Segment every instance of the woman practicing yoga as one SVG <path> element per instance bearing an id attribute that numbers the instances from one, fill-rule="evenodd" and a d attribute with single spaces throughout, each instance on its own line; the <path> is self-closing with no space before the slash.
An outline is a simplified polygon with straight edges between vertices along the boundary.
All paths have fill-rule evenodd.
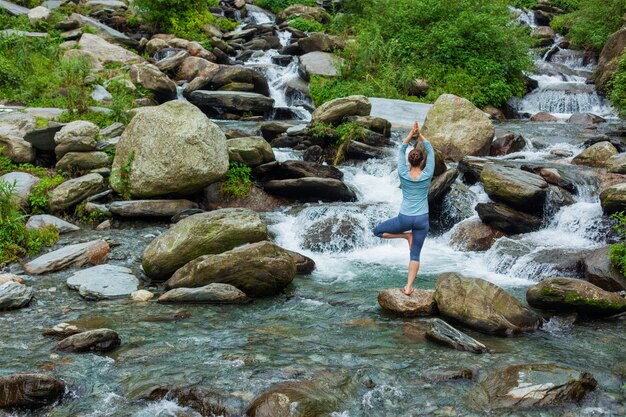
<path id="1" fill-rule="evenodd" d="M 400 179 L 403 199 L 399 215 L 376 226 L 373 231 L 376 236 L 387 239 L 402 238 L 407 240 L 410 248 L 410 259 L 407 283 L 403 292 L 409 297 L 415 290 L 412 286 L 418 272 L 420 264 L 420 253 L 429 228 L 429 222 L 428 193 L 435 166 L 434 150 L 431 145 L 419 130 L 419 124 L 416 120 L 413 127 L 400 147 L 398 158 L 398 174 Z M 411 150 L 407 158 L 411 168 L 407 166 L 406 150 L 409 142 L 414 135 L 418 135 L 419 140 L 423 143 L 426 153 L 426 163 L 422 170 L 422 164 L 424 160 L 424 153 L 418 149 Z"/>

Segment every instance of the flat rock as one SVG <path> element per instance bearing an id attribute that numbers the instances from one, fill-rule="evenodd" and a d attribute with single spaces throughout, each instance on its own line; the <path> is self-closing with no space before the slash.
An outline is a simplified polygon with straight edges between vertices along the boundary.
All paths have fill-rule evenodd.
<path id="1" fill-rule="evenodd" d="M 529 214 L 520 212 L 501 204 L 479 203 L 475 208 L 482 222 L 489 225 L 506 234 L 513 234 L 528 233 L 539 230 L 543 224 L 542 218 Z"/>
<path id="2" fill-rule="evenodd" d="M 217 283 L 213 283 L 202 287 L 194 288 L 176 288 L 166 292 L 157 301 L 161 303 L 196 303 L 219 304 L 241 304 L 251 301 L 244 292 L 233 286 L 228 284 Z"/>
<path id="3" fill-rule="evenodd" d="M 172 217 L 183 211 L 198 208 L 197 204 L 191 201 L 182 199 L 176 200 L 141 200 L 119 201 L 114 202 L 108 205 L 108 209 L 115 215 L 123 217 Z"/>
<path id="4" fill-rule="evenodd" d="M 4 9 L 5 10 L 10 14 L 14 16 L 26 15 L 29 13 L 29 9 L 25 7 L 3 0 L 0 0 L 0 8 Z"/>
<path id="5" fill-rule="evenodd" d="M 111 43 L 99 36 L 87 33 L 83 33 L 78 44 L 81 50 L 88 52 L 97 58 L 102 64 L 115 63 L 120 63 L 126 65 L 145 61 L 138 55 L 117 45 Z M 83 20 L 90 24 L 95 22 L 100 23 L 92 19 L 85 16 L 81 16 L 81 20 Z"/>
<path id="6" fill-rule="evenodd" d="M 495 164 L 488 163 L 484 165 L 479 181 L 483 182 L 485 191 L 488 195 L 493 200 L 507 205 L 517 210 L 533 214 L 539 214 L 543 212 L 543 206 L 545 201 L 548 188 L 548 184 L 541 176 L 524 171 L 520 169 L 511 168 Z"/>
<path id="7" fill-rule="evenodd" d="M 65 125 L 51 121 L 48 126 L 31 130 L 24 135 L 24 140 L 28 142 L 37 150 L 49 152 L 54 150 L 56 146 L 54 139 L 55 136 Z"/>
<path id="8" fill-rule="evenodd" d="M 268 182 L 264 185 L 264 189 L 269 193 L 277 195 L 285 198 L 303 201 L 356 201 L 356 195 L 348 186 L 341 181 L 336 179 L 330 178 L 308 177 L 304 178 L 281 180 L 273 180 Z"/>
<path id="9" fill-rule="evenodd" d="M 75 353 L 90 352 L 108 352 L 116 348 L 121 344 L 121 340 L 117 332 L 110 329 L 103 328 L 103 329 L 90 330 L 73 335 L 66 338 L 57 343 L 55 350 L 58 351 Z"/>
<path id="10" fill-rule="evenodd" d="M 335 99 L 327 102 L 316 108 L 312 115 L 311 124 L 321 123 L 340 124 L 344 118 L 351 116 L 370 116 L 371 104 L 367 97 L 360 95 L 354 95 Z"/>
<path id="11" fill-rule="evenodd" d="M 26 224 L 26 229 L 31 230 L 40 229 L 49 226 L 54 226 L 59 232 L 61 234 L 80 230 L 80 227 L 51 215 L 44 214 L 42 215 L 35 215 L 30 217 Z"/>
<path id="12" fill-rule="evenodd" d="M 457 350 L 466 351 L 479 354 L 488 352 L 489 350 L 485 345 L 467 335 L 451 326 L 443 320 L 436 318 L 430 321 L 430 327 L 426 333 L 426 337 L 430 340 Z"/>
<path id="13" fill-rule="evenodd" d="M 0 409 L 10 409 L 19 408 L 34 409 L 51 405 L 61 400 L 65 392 L 65 382 L 51 376 L 40 374 L 15 374 L 0 377 Z"/>
<path id="14" fill-rule="evenodd" d="M 255 115 L 264 115 L 272 109 L 274 104 L 274 100 L 262 94 L 248 92 L 226 91 L 218 91 L 196 90 L 191 93 L 189 98 L 191 102 L 210 115 L 216 114 L 216 109 L 237 114 L 249 112 Z"/>
<path id="15" fill-rule="evenodd" d="M 394 288 L 381 291 L 378 296 L 378 302 L 383 310 L 405 317 L 431 316 L 437 313 L 437 309 L 434 297 L 434 291 L 430 290 L 421 290 L 417 289 L 409 296 L 405 295 L 402 288 Z"/>
<path id="16" fill-rule="evenodd" d="M 106 264 L 96 266 L 76 272 L 68 279 L 66 283 L 69 288 L 74 290 L 78 290 L 81 296 L 87 299 L 94 300 L 108 299 L 126 297 L 138 289 L 140 283 L 129 268 L 115 265 Z"/>
<path id="17" fill-rule="evenodd" d="M 0 285 L 0 310 L 9 310 L 18 309 L 27 306 L 30 302 L 33 296 L 33 289 L 23 284 L 13 281 L 9 281 Z"/>
<path id="18" fill-rule="evenodd" d="M 278 176 L 281 178 L 302 178 L 306 177 L 329 178 L 333 178 L 339 180 L 343 179 L 343 172 L 334 166 L 318 164 L 318 163 L 296 160 L 288 160 L 279 164 L 278 168 Z"/>
<path id="19" fill-rule="evenodd" d="M 66 171 L 71 170 L 79 170 L 88 171 L 103 168 L 110 167 L 111 163 L 111 157 L 107 153 L 99 151 L 93 152 L 67 152 L 57 163 L 55 167 L 58 170 Z"/>
<path id="20" fill-rule="evenodd" d="M 339 69 L 343 62 L 343 59 L 333 54 L 327 52 L 313 51 L 300 56 L 300 63 L 308 75 L 315 75 L 327 77 L 336 77 L 339 73 Z"/>
<path id="21" fill-rule="evenodd" d="M 80 19 L 83 24 L 90 26 L 98 30 L 98 35 L 107 40 L 113 42 L 131 47 L 136 47 L 139 43 L 135 40 L 116 30 L 94 18 L 80 14 L 76 14 L 77 18 Z M 131 59 L 128 63 L 138 62 L 138 59 L 142 61 L 142 58 L 128 50 L 129 55 L 127 56 Z M 80 38 L 84 37 L 84 35 Z"/>
<path id="22" fill-rule="evenodd" d="M 99 174 L 93 173 L 66 181 L 62 183 L 50 192 L 48 200 L 48 209 L 52 212 L 57 212 L 66 210 L 72 207 L 88 198 L 101 192 L 104 185 L 104 178 Z"/>
<path id="23" fill-rule="evenodd" d="M 33 275 L 38 275 L 61 270 L 71 267 L 79 267 L 87 264 L 96 265 L 106 262 L 110 249 L 109 245 L 103 240 L 95 240 L 89 242 L 71 245 L 59 249 L 41 256 L 25 264 L 24 268 L 27 273 Z"/>

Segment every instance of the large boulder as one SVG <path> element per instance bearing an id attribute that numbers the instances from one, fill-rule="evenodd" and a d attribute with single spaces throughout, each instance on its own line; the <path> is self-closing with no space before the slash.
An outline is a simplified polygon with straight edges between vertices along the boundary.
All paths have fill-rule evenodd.
<path id="1" fill-rule="evenodd" d="M 129 73 L 133 82 L 153 92 L 160 101 L 166 101 L 176 99 L 176 83 L 173 81 L 156 66 L 148 63 L 143 62 L 132 66 Z"/>
<path id="2" fill-rule="evenodd" d="M 80 50 L 85 51 L 96 57 L 102 64 L 119 63 L 125 65 L 143 62 L 145 60 L 138 55 L 120 46 L 110 43 L 99 36 L 87 33 L 83 33 L 78 44 Z"/>
<path id="3" fill-rule="evenodd" d="M 408 297 L 401 288 L 391 288 L 379 292 L 378 297 L 378 302 L 382 309 L 391 313 L 405 317 L 426 316 L 431 316 L 437 313 L 437 309 L 434 297 L 434 291 L 430 290 L 421 290 L 417 289 Z"/>
<path id="4" fill-rule="evenodd" d="M 198 205 L 190 200 L 180 199 L 173 200 L 169 199 L 156 200 L 142 200 L 120 201 L 116 201 L 108 205 L 109 211 L 113 214 L 122 217 L 172 217 L 186 210 L 198 209 Z"/>
<path id="5" fill-rule="evenodd" d="M 326 77 L 334 77 L 339 75 L 339 69 L 343 63 L 343 59 L 331 53 L 316 51 L 314 52 L 310 52 L 300 56 L 300 62 L 305 72 L 310 76 L 316 75 Z"/>
<path id="6" fill-rule="evenodd" d="M 30 302 L 34 293 L 33 289 L 23 284 L 13 281 L 8 281 L 0 285 L 0 310 L 9 310 L 18 309 L 27 306 Z"/>
<path id="7" fill-rule="evenodd" d="M 612 156 L 605 161 L 605 166 L 608 172 L 613 173 L 622 174 L 626 174 L 626 152 L 620 153 Z"/>
<path id="8" fill-rule="evenodd" d="M 626 182 L 624 183 L 619 183 L 608 187 L 603 190 L 600 194 L 600 199 L 601 205 L 603 209 L 606 214 L 611 214 L 619 212 L 626 210 Z"/>
<path id="9" fill-rule="evenodd" d="M 582 400 L 587 393 L 595 389 L 597 382 L 590 374 L 551 364 L 521 364 L 496 369 L 482 376 L 479 385 L 469 393 L 469 400 L 477 406 L 484 409 L 511 409 L 516 410 L 528 408 L 547 407 L 561 405 L 569 403 L 577 403 Z"/>
<path id="10" fill-rule="evenodd" d="M 4 182 L 13 186 L 12 193 L 15 199 L 14 202 L 18 204 L 23 208 L 28 207 L 28 202 L 29 196 L 35 187 L 41 180 L 36 176 L 23 172 L 10 172 L 0 177 L 0 182 Z"/>
<path id="11" fill-rule="evenodd" d="M 496 240 L 505 235 L 502 232 L 487 224 L 485 224 L 479 219 L 466 219 L 457 225 L 452 232 L 450 239 L 450 244 L 458 249 L 466 251 L 485 251 L 489 250 Z"/>
<path id="12" fill-rule="evenodd" d="M 340 98 L 329 101 L 316 108 L 312 115 L 311 124 L 322 123 L 340 124 L 344 118 L 352 116 L 369 116 L 371 109 L 371 104 L 367 97 L 359 95 L 356 95 Z"/>
<path id="13" fill-rule="evenodd" d="M 606 121 L 605 119 L 600 116 L 596 115 L 592 113 L 573 113 L 567 121 L 567 123 L 574 124 L 581 124 L 590 125 L 602 123 Z"/>
<path id="14" fill-rule="evenodd" d="M 110 249 L 109 245 L 104 240 L 95 240 L 88 242 L 66 246 L 62 248 L 39 257 L 25 264 L 24 269 L 28 274 L 37 275 L 60 270 L 71 267 L 79 267 L 87 264 L 98 265 L 106 262 Z"/>
<path id="15" fill-rule="evenodd" d="M 79 230 L 81 228 L 73 224 L 65 221 L 54 216 L 43 214 L 45 215 L 35 215 L 30 217 L 26 224 L 26 228 L 29 230 L 33 230 L 51 226 L 55 227 L 59 232 L 61 234 Z"/>
<path id="16" fill-rule="evenodd" d="M 0 148 L 2 148 L 2 156 L 9 157 L 13 163 L 28 163 L 33 162 L 35 155 L 35 151 L 30 143 L 24 140 L 22 135 L 15 131 L 7 128 L 0 127 Z"/>
<path id="17" fill-rule="evenodd" d="M 66 284 L 70 289 L 79 291 L 79 294 L 83 297 L 90 300 L 96 300 L 126 297 L 138 289 L 139 281 L 132 273 L 130 269 L 125 267 L 105 264 L 96 266 L 76 272 L 66 280 Z"/>
<path id="18" fill-rule="evenodd" d="M 221 283 L 213 283 L 202 287 L 192 288 L 176 288 L 168 291 L 158 298 L 158 303 L 191 303 L 214 304 L 240 304 L 249 302 L 250 300 L 245 293 L 232 285 Z"/>
<path id="19" fill-rule="evenodd" d="M 123 134 L 117 146 L 111 174 L 111 185 L 116 192 L 142 198 L 164 195 L 172 193 L 191 194 L 222 178 L 228 170 L 228 156 L 225 137 L 221 129 L 192 104 L 184 101 L 172 101 L 155 107 L 144 108 L 133 118 Z"/>
<path id="20" fill-rule="evenodd" d="M 542 226 L 543 222 L 541 218 L 530 214 L 520 212 L 501 204 L 479 203 L 474 207 L 482 222 L 489 225 L 505 234 L 513 234 L 528 233 L 539 230 Z"/>
<path id="21" fill-rule="evenodd" d="M 121 344 L 121 340 L 117 332 L 104 328 L 100 329 L 91 330 L 72 335 L 58 342 L 54 349 L 57 351 L 77 353 L 86 352 L 108 352 L 116 348 Z"/>
<path id="22" fill-rule="evenodd" d="M 191 93 L 189 99 L 193 103 L 209 115 L 218 116 L 224 112 L 227 112 L 241 115 L 245 113 L 250 113 L 254 115 L 264 115 L 272 110 L 275 100 L 259 93 L 232 91 L 218 91 L 196 90 Z"/>
<path id="23" fill-rule="evenodd" d="M 436 282 L 435 299 L 440 312 L 444 315 L 460 322 L 467 326 L 483 332 L 504 335 L 536 330 L 540 323 L 540 318 L 528 308 L 520 303 L 515 297 L 496 285 L 479 278 L 468 278 L 456 273 L 444 273 L 438 277 Z"/>
<path id="24" fill-rule="evenodd" d="M 48 209 L 52 212 L 60 212 L 71 208 L 91 196 L 98 194 L 104 188 L 104 179 L 100 174 L 92 173 L 63 182 L 49 193 L 48 202 Z"/>
<path id="25" fill-rule="evenodd" d="M 427 114 L 422 131 L 424 135 L 436 149 L 440 150 L 447 160 L 458 161 L 468 155 L 476 155 L 481 156 L 489 154 L 491 144 L 495 133 L 495 129 L 489 117 L 483 112 L 466 99 L 449 94 L 443 94 L 436 101 Z"/>
<path id="26" fill-rule="evenodd" d="M 596 87 L 599 91 L 606 93 L 608 80 L 609 82 L 617 69 L 619 60 L 626 47 L 626 28 L 622 28 L 611 35 L 605 44 L 601 52 L 598 60 L 598 64 L 591 79 L 595 81 Z"/>
<path id="27" fill-rule="evenodd" d="M 511 168 L 495 164 L 489 163 L 484 166 L 481 174 L 480 179 L 488 196 L 495 201 L 505 204 L 515 209 L 533 214 L 542 214 L 545 200 L 548 189 L 548 184 L 541 176 L 515 168 Z"/>
<path id="28" fill-rule="evenodd" d="M 96 138 L 100 130 L 97 125 L 91 122 L 79 120 L 69 123 L 61 128 L 54 136 L 55 145 L 55 152 L 57 159 L 61 159 L 67 152 L 88 152 L 96 150 Z"/>
<path id="29" fill-rule="evenodd" d="M 257 136 L 251 136 L 249 137 L 244 137 L 231 139 L 227 140 L 227 144 L 230 162 L 239 162 L 251 167 L 255 167 L 276 160 L 271 146 L 263 137 Z"/>
<path id="30" fill-rule="evenodd" d="M 215 90 L 227 90 L 229 85 L 233 86 L 237 84 L 245 84 L 252 85 L 251 92 L 263 95 L 264 96 L 269 96 L 270 94 L 269 86 L 266 78 L 260 73 L 251 68 L 243 66 L 238 66 L 222 65 L 219 70 L 212 78 L 210 83 Z"/>
<path id="31" fill-rule="evenodd" d="M 331 178 L 305 177 L 303 178 L 280 180 L 273 180 L 268 182 L 263 186 L 266 192 L 286 198 L 301 201 L 356 201 L 356 195 L 347 185 L 340 180 Z"/>
<path id="32" fill-rule="evenodd" d="M 58 379 L 47 375 L 39 374 L 15 374 L 0 377 L 0 409 L 11 409 L 18 408 L 34 409 L 51 405 L 62 399 L 65 392 L 65 383 Z"/>
<path id="33" fill-rule="evenodd" d="M 618 152 L 614 145 L 607 141 L 603 141 L 595 144 L 586 149 L 572 159 L 572 164 L 585 165 L 597 167 L 603 167 L 608 159 L 617 154 Z"/>
<path id="34" fill-rule="evenodd" d="M 500 129 L 495 129 L 495 137 L 491 145 L 489 154 L 492 156 L 503 156 L 512 153 L 518 152 L 525 148 L 526 142 L 522 135 Z"/>
<path id="35" fill-rule="evenodd" d="M 626 277 L 613 264 L 610 259 L 610 250 L 611 246 L 605 246 L 593 251 L 582 259 L 583 266 L 585 275 L 585 279 L 594 285 L 606 291 L 626 291 Z"/>
<path id="36" fill-rule="evenodd" d="M 287 251 L 268 241 L 264 241 L 243 246 L 220 254 L 200 256 L 179 269 L 165 284 L 168 289 L 184 287 L 199 287 L 213 283 L 231 284 L 251 297 L 260 297 L 274 295 L 278 293 L 291 283 L 296 273 L 296 266 L 293 258 Z"/>
<path id="37" fill-rule="evenodd" d="M 618 314 L 626 310 L 626 298 L 614 293 L 606 291 L 588 282 L 579 279 L 558 277 L 545 279 L 528 289 L 526 298 L 530 306 L 544 310 L 575 312 L 593 316 L 606 316 Z"/>
<path id="38" fill-rule="evenodd" d="M 177 270 L 189 262 L 203 255 L 218 254 L 232 249 L 245 243 L 253 243 L 267 239 L 267 227 L 261 220 L 258 214 L 248 209 L 223 209 L 210 212 L 197 214 L 186 218 L 173 225 L 169 230 L 153 240 L 144 252 L 142 263 L 145 273 L 151 278 L 157 280 L 163 280 L 168 278 Z"/>

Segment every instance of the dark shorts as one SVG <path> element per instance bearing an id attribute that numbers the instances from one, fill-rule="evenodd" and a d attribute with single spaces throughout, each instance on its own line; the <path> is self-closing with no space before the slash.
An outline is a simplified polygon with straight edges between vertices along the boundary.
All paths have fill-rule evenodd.
<path id="1" fill-rule="evenodd" d="M 410 253 L 410 259 L 416 261 L 420 261 L 420 254 L 427 234 L 429 229 L 429 216 L 427 212 L 426 214 L 411 216 L 400 214 L 396 217 L 386 221 L 380 224 L 373 229 L 374 236 L 382 237 L 383 233 L 398 234 L 411 231 L 413 236 L 413 240 Z"/>

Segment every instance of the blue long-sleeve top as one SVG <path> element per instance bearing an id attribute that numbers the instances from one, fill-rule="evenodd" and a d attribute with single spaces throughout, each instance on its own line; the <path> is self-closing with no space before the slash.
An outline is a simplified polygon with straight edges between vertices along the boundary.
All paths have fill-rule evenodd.
<path id="1" fill-rule="evenodd" d="M 429 212 L 428 201 L 428 192 L 433 175 L 435 166 L 435 160 L 433 146 L 427 141 L 422 141 L 426 151 L 426 163 L 419 178 L 414 180 L 410 175 L 410 171 L 407 165 L 406 151 L 408 144 L 401 144 L 398 156 L 398 174 L 400 179 L 403 196 L 403 200 L 400 210 L 400 214 L 413 216 L 425 214 Z"/>

